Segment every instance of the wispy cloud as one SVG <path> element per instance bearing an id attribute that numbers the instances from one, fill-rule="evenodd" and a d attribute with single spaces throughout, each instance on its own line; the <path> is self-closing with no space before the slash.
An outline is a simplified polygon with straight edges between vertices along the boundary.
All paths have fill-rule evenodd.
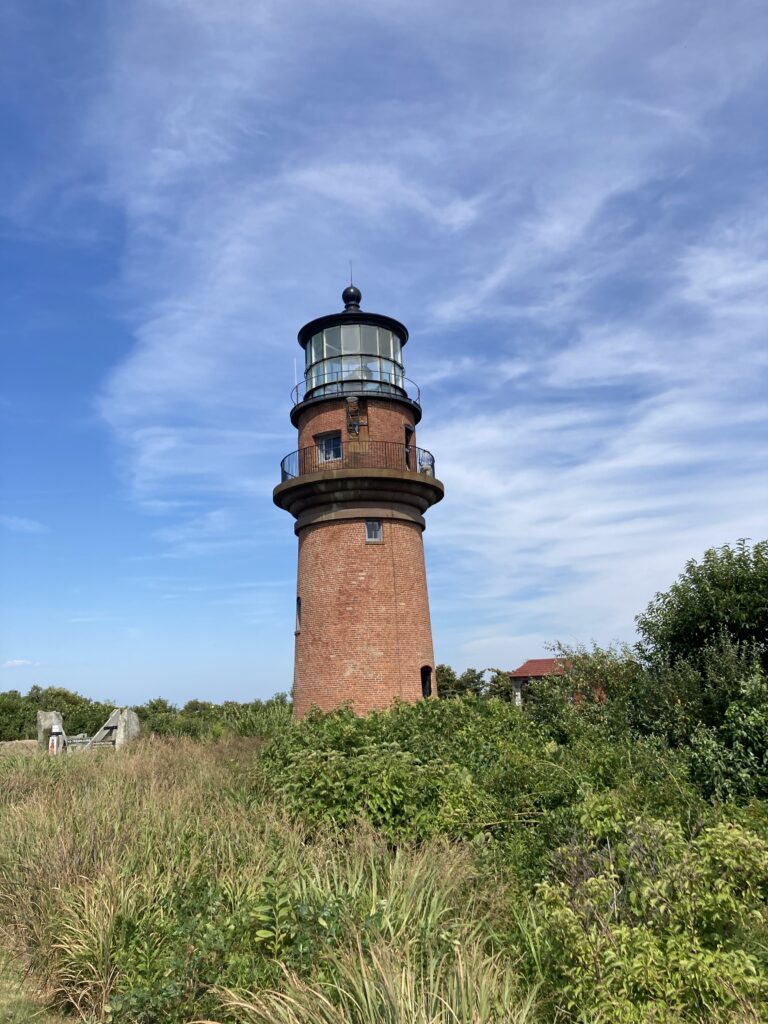
<path id="1" fill-rule="evenodd" d="M 3 669 L 14 669 L 32 667 L 38 667 L 40 663 L 38 662 L 26 659 L 8 659 L 3 664 Z"/>
<path id="2" fill-rule="evenodd" d="M 97 85 L 79 110 L 81 174 L 92 197 L 120 211 L 125 233 L 117 293 L 134 344 L 102 384 L 98 410 L 118 444 L 120 476 L 132 500 L 153 517 L 150 539 L 174 558 L 224 557 L 257 548 L 268 578 L 291 577 L 294 537 L 269 502 L 281 455 L 296 445 L 286 416 L 298 325 L 334 307 L 352 258 L 367 304 L 401 317 L 411 327 L 406 373 L 424 386 L 424 419 L 418 439 L 435 453 L 447 499 L 430 513 L 427 540 L 436 630 L 447 657 L 503 662 L 521 659 L 546 637 L 631 636 L 633 614 L 704 547 L 764 532 L 768 263 L 762 120 L 768 7 L 754 0 L 724 6 L 663 3 L 517 5 L 491 0 L 480 19 L 460 3 L 295 4 L 289 25 L 283 4 L 181 1 L 166 7 L 141 0 L 110 7 Z"/>
<path id="3" fill-rule="evenodd" d="M 49 528 L 41 522 L 30 518 L 11 515 L 0 515 L 0 526 L 12 532 L 28 534 L 40 534 L 49 532 Z"/>

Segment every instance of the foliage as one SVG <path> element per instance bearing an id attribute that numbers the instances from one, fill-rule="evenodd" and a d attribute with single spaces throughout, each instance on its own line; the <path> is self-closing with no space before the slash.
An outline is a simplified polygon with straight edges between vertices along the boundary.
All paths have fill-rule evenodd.
<path id="1" fill-rule="evenodd" d="M 30 715 L 31 710 L 28 699 L 15 689 L 0 693 L 0 741 L 4 741 L 35 738 L 36 734 L 35 717 Z"/>
<path id="2" fill-rule="evenodd" d="M 500 700 L 429 701 L 361 719 L 344 710 L 283 726 L 267 748 L 245 738 L 202 744 L 186 740 L 141 741 L 120 754 L 0 759 L 0 925 L 10 931 L 44 985 L 64 1006 L 113 1024 L 180 1024 L 191 1019 L 316 1021 L 423 1020 L 477 1019 L 481 1021 L 632 1020 L 627 1003 L 640 975 L 649 975 L 648 1020 L 664 1020 L 660 989 L 679 980 L 671 965 L 656 963 L 664 951 L 689 958 L 697 973 L 678 998 L 686 1021 L 725 1020 L 733 1007 L 751 1007 L 766 976 L 767 925 L 761 914 L 768 816 L 751 804 L 738 821 L 706 801 L 687 781 L 685 759 L 654 737 L 617 740 L 592 710 L 571 705 L 583 724 L 560 744 L 521 710 Z M 600 983 L 583 980 L 584 937 L 597 926 Z M 674 885 L 675 910 L 662 920 L 656 895 Z M 718 870 L 727 886 L 722 918 L 706 909 L 719 891 Z M 720 982 L 724 962 L 732 973 L 733 992 Z M 754 992 L 750 987 L 748 964 L 756 964 Z"/>
<path id="3" fill-rule="evenodd" d="M 227 702 L 219 705 L 193 699 L 179 709 L 164 698 L 156 698 L 134 708 L 138 715 L 143 731 L 159 735 L 198 738 L 218 738 L 227 731 L 241 736 L 252 735 L 270 736 L 290 719 L 291 705 L 285 694 L 278 694 L 268 700 L 243 703 Z M 115 707 L 115 703 L 95 701 L 63 688 L 33 686 L 25 696 L 13 690 L 0 694 L 0 741 L 36 738 L 36 715 L 38 710 L 56 710 L 62 714 L 65 731 L 70 735 L 81 733 L 91 735 L 98 730 Z"/>
<path id="4" fill-rule="evenodd" d="M 627 734 L 659 737 L 672 746 L 685 747 L 702 728 L 717 729 L 723 724 L 734 701 L 738 701 L 748 680 L 765 678 L 755 646 L 737 644 L 725 636 L 702 647 L 694 664 L 684 659 L 672 664 L 665 662 L 649 665 L 630 647 L 557 648 L 565 668 L 562 675 L 553 675 L 530 685 L 525 702 L 525 713 L 561 742 L 589 727 L 599 726 L 619 739 Z"/>
<path id="5" fill-rule="evenodd" d="M 32 739 L 37 736 L 36 716 L 38 710 L 57 710 L 62 714 L 67 732 L 72 735 L 80 733 L 92 734 L 103 724 L 115 706 L 111 703 L 93 701 L 63 688 L 32 686 L 27 695 L 23 696 L 16 690 L 0 694 L 0 740 Z"/>
<path id="6" fill-rule="evenodd" d="M 514 683 L 510 676 L 509 672 L 496 668 L 489 669 L 491 674 L 485 689 L 485 694 L 490 697 L 495 697 L 513 703 L 516 701 L 516 691 Z"/>
<path id="7" fill-rule="evenodd" d="M 733 547 L 728 545 L 707 550 L 700 563 L 690 560 L 679 578 L 666 593 L 658 593 L 644 613 L 637 617 L 637 627 L 642 639 L 642 651 L 650 660 L 674 663 L 682 659 L 697 664 L 700 655 L 707 645 L 726 637 L 740 646 L 755 645 L 764 664 L 768 668 L 768 541 L 761 541 L 750 547 L 746 540 L 741 540 Z"/>
<path id="8" fill-rule="evenodd" d="M 122 754 L 85 754 L 65 759 L 25 758 L 0 760 L 5 784 L 0 789 L 0 924 L 10 929 L 48 990 L 58 992 L 61 1005 L 115 1024 L 181 1024 L 197 1016 L 221 1013 L 220 986 L 237 992 L 280 984 L 284 969 L 325 984 L 333 978 L 329 966 L 332 951 L 359 941 L 443 955 L 464 946 L 490 913 L 479 901 L 477 873 L 470 852 L 439 842 L 392 851 L 379 835 L 358 827 L 342 841 L 331 830 L 288 822 L 266 802 L 255 809 L 239 797 L 234 765 L 248 763 L 257 748 L 242 741 L 200 746 L 187 741 L 140 742 Z M 52 805 L 66 827 L 51 828 Z"/>
<path id="9" fill-rule="evenodd" d="M 564 995 L 567 1010 L 591 1021 L 625 1022 L 696 1020 L 757 1022 L 768 995 L 768 983 L 765 939 L 768 934 L 768 843 L 735 824 L 721 821 L 690 838 L 680 826 L 663 821 L 627 817 L 615 801 L 595 800 L 585 805 L 582 820 L 587 835 L 558 853 L 552 879 L 538 885 L 534 903 L 541 930 L 540 940 L 547 962 L 547 976 L 555 991 Z"/>
<path id="10" fill-rule="evenodd" d="M 459 675 L 449 666 L 442 664 L 436 667 L 436 680 L 438 696 L 445 699 L 457 696 L 465 696 L 469 695 L 482 696 L 485 691 L 484 670 L 469 668 Z"/>
<path id="11" fill-rule="evenodd" d="M 456 1024 L 461 1021 L 476 1024 L 527 1024 L 535 1020 L 535 994 L 520 992 L 519 975 L 508 958 L 488 955 L 477 940 L 449 950 L 436 941 L 418 956 L 412 948 L 403 949 L 382 942 L 369 949 L 359 939 L 352 948 L 344 949 L 334 955 L 332 961 L 333 982 L 325 986 L 306 982 L 294 975 L 287 974 L 283 989 L 243 995 L 224 993 L 225 1004 L 240 1024 Z"/>
<path id="12" fill-rule="evenodd" d="M 724 712 L 721 723 L 715 727 L 699 726 L 691 741 L 691 757 L 693 777 L 705 793 L 720 799 L 768 798 L 768 681 L 762 673 L 756 672 L 742 682 L 739 692 Z"/>
<path id="13" fill-rule="evenodd" d="M 428 839 L 441 834 L 453 839 L 468 839 L 478 845 L 498 844 L 513 856 L 520 876 L 540 877 L 546 866 L 544 855 L 566 838 L 574 822 L 574 807 L 585 792 L 616 790 L 636 812 L 661 810 L 682 821 L 700 816 L 701 798 L 687 780 L 686 761 L 653 738 L 619 746 L 599 722 L 589 727 L 585 711 L 566 701 L 568 713 L 583 720 L 580 730 L 575 720 L 557 741 L 543 723 L 532 720 L 524 711 L 499 699 L 461 699 L 396 705 L 391 711 L 356 717 L 347 708 L 328 715 L 312 714 L 275 738 L 253 769 L 244 773 L 243 787 L 257 799 L 268 798 L 282 802 L 296 817 L 311 824 L 331 823 L 344 831 L 362 818 L 394 842 Z"/>

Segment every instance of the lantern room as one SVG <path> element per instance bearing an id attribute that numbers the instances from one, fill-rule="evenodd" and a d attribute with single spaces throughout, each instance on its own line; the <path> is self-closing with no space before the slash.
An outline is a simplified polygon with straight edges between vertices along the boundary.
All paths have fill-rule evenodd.
<path id="1" fill-rule="evenodd" d="M 408 339 L 408 332 L 404 325 L 388 316 L 360 311 L 360 291 L 353 284 L 345 289 L 342 297 L 345 304 L 344 311 L 313 320 L 301 329 L 298 340 L 305 353 L 304 380 L 295 387 L 294 404 L 341 395 L 379 394 L 418 402 L 418 389 L 405 378 L 402 351 Z"/>

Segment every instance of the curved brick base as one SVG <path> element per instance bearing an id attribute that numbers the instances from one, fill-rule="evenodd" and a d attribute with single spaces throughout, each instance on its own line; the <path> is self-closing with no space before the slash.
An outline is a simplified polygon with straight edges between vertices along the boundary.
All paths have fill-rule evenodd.
<path id="1" fill-rule="evenodd" d="M 422 698 L 421 668 L 428 664 L 432 669 L 432 693 L 436 694 L 433 651 L 421 527 L 417 523 L 396 519 L 383 519 L 384 543 L 366 543 L 364 519 L 325 522 L 300 529 L 297 596 L 301 598 L 301 626 L 296 636 L 294 688 L 294 711 L 300 717 L 313 705 L 328 711 L 349 700 L 357 714 L 389 707 L 396 697 L 412 703 Z"/>

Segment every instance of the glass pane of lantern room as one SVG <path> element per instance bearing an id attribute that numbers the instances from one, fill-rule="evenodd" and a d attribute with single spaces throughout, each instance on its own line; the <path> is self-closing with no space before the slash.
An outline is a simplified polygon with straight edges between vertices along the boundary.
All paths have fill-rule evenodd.
<path id="1" fill-rule="evenodd" d="M 378 390 L 378 383 L 380 379 L 380 361 L 377 356 L 365 355 L 362 358 L 362 374 L 365 381 L 364 390 Z"/>
<path id="2" fill-rule="evenodd" d="M 342 358 L 342 376 L 344 380 L 359 380 L 362 375 L 361 360 L 360 356 L 346 356 Z"/>
<path id="3" fill-rule="evenodd" d="M 346 325 L 341 327 L 342 343 L 342 352 L 343 354 L 360 352 L 360 334 L 359 325 Z"/>
<path id="4" fill-rule="evenodd" d="M 327 384 L 337 385 L 341 377 L 341 358 L 333 358 L 331 359 L 327 359 L 324 364 L 325 372 L 325 380 Z"/>
<path id="5" fill-rule="evenodd" d="M 325 332 L 325 356 L 337 356 L 341 354 L 341 331 L 340 327 L 330 327 Z"/>
<path id="6" fill-rule="evenodd" d="M 402 358 L 401 343 L 399 337 L 393 334 L 392 339 L 393 350 L 392 355 L 394 360 L 402 366 Z"/>
<path id="7" fill-rule="evenodd" d="M 313 336 L 311 343 L 311 362 L 317 362 L 323 358 L 323 337 L 322 332 Z"/>
<path id="8" fill-rule="evenodd" d="M 377 342 L 377 328 L 370 325 L 361 325 L 360 329 L 361 333 L 361 350 L 363 353 L 374 354 L 378 353 Z"/>
<path id="9" fill-rule="evenodd" d="M 387 384 L 391 384 L 395 383 L 395 373 L 396 367 L 394 363 L 390 360 L 381 359 L 380 379 Z"/>
<path id="10" fill-rule="evenodd" d="M 378 349 L 379 353 L 382 357 L 387 359 L 391 358 L 391 333 L 385 329 L 379 328 L 378 331 Z"/>

